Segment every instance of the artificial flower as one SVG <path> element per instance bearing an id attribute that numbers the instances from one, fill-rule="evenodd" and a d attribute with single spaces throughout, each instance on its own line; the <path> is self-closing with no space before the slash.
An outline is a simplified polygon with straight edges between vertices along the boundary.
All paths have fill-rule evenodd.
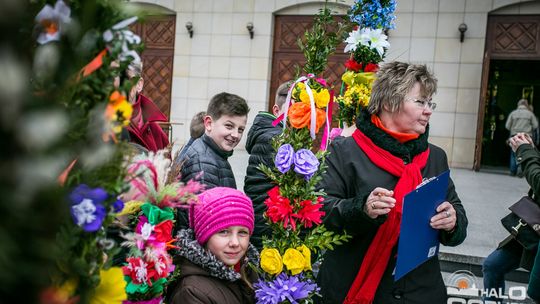
<path id="1" fill-rule="evenodd" d="M 283 263 L 282 258 L 278 250 L 274 248 L 264 248 L 260 254 L 260 264 L 262 269 L 266 272 L 272 275 L 282 272 L 283 267 Z"/>
<path id="2" fill-rule="evenodd" d="M 328 104 L 330 99 L 330 95 L 328 90 L 326 89 L 322 89 L 319 91 L 312 89 L 311 91 L 312 93 L 315 105 L 319 108 L 325 108 Z M 302 90 L 300 94 L 300 99 L 303 103 L 310 104 L 310 100 L 309 95 L 306 90 Z"/>
<path id="3" fill-rule="evenodd" d="M 332 128 L 330 132 L 330 140 L 332 140 L 336 138 L 342 134 L 343 130 L 342 128 Z"/>
<path id="4" fill-rule="evenodd" d="M 305 280 L 302 275 L 294 276 L 289 276 L 285 273 L 282 273 L 272 281 L 268 282 L 261 280 L 254 284 L 255 290 L 255 296 L 258 304 L 275 304 L 287 302 L 294 304 L 295 303 L 301 303 L 301 300 L 308 298 L 312 294 L 319 291 L 319 289 L 315 283 L 309 279 Z"/>
<path id="5" fill-rule="evenodd" d="M 111 267 L 109 270 L 100 270 L 100 283 L 96 288 L 90 299 L 89 304 L 112 304 L 117 303 L 121 304 L 124 300 L 128 299 L 125 291 L 126 283 L 124 279 L 122 269 L 118 267 Z"/>
<path id="6" fill-rule="evenodd" d="M 144 202 L 132 200 L 125 203 L 123 210 L 115 215 L 120 216 L 125 215 L 132 214 L 139 211 L 142 204 L 143 206 Z"/>
<path id="7" fill-rule="evenodd" d="M 168 220 L 173 220 L 174 218 L 174 214 L 171 208 L 164 208 L 162 209 L 157 206 L 154 205 L 149 203 L 146 203 L 141 206 L 141 211 L 142 209 L 143 213 L 147 218 L 149 223 L 153 225 L 159 224 L 163 221 Z"/>
<path id="8" fill-rule="evenodd" d="M 123 273 L 125 276 L 129 276 L 132 282 L 138 285 L 151 283 L 148 276 L 147 264 L 144 260 L 139 257 L 130 257 L 126 259 L 127 265 L 122 267 Z"/>
<path id="9" fill-rule="evenodd" d="M 299 252 L 301 252 L 304 257 L 304 262 L 305 260 L 303 271 L 312 270 L 311 259 L 311 251 L 308 247 L 303 244 L 302 245 L 296 248 Z"/>
<path id="10" fill-rule="evenodd" d="M 359 72 L 362 68 L 362 63 L 359 63 L 357 62 L 353 59 L 349 59 L 345 62 L 345 66 L 349 72 L 350 71 Z"/>
<path id="11" fill-rule="evenodd" d="M 300 203 L 301 209 L 298 211 L 296 216 L 300 221 L 304 227 L 311 228 L 313 224 L 317 224 L 317 225 L 322 223 L 322 218 L 326 212 L 319 210 L 323 207 L 321 203 L 324 199 L 321 197 L 317 197 L 317 203 L 314 203 L 310 200 L 305 200 Z"/>
<path id="12" fill-rule="evenodd" d="M 121 212 L 124 208 L 124 202 L 122 200 L 118 199 L 113 203 L 112 208 L 113 206 L 113 212 L 117 213 Z"/>
<path id="13" fill-rule="evenodd" d="M 50 4 L 46 4 L 35 17 L 35 21 L 40 24 L 43 30 L 38 36 L 37 41 L 40 44 L 45 44 L 52 41 L 59 41 L 61 35 L 65 30 L 66 25 L 72 21 L 70 17 L 71 11 L 70 9 L 63 1 L 59 0 L 55 3 L 54 9 Z"/>
<path id="14" fill-rule="evenodd" d="M 279 148 L 276 154 L 275 159 L 275 165 L 278 170 L 282 173 L 286 173 L 290 168 L 293 162 L 294 151 L 293 147 L 289 144 L 285 144 L 280 147 Z"/>
<path id="15" fill-rule="evenodd" d="M 298 129 L 306 127 L 310 127 L 311 119 L 311 106 L 302 102 L 296 102 L 290 106 L 288 113 L 289 124 L 290 123 L 292 127 Z M 317 133 L 326 120 L 326 114 L 323 110 L 316 108 L 316 119 L 315 132 Z"/>
<path id="16" fill-rule="evenodd" d="M 101 188 L 95 188 L 93 189 L 84 184 L 81 184 L 74 189 L 69 196 L 72 204 L 71 207 L 71 214 L 74 220 L 75 224 L 81 227 L 88 232 L 92 232 L 96 231 L 100 228 L 106 215 L 106 210 L 102 203 L 108 198 L 107 192 Z"/>
<path id="17" fill-rule="evenodd" d="M 394 22 L 395 18 L 394 12 L 396 7 L 396 0 L 372 0 L 368 1 L 356 1 L 349 11 L 349 16 L 351 21 L 363 27 L 376 28 L 393 29 L 395 26 Z"/>
<path id="18" fill-rule="evenodd" d="M 106 120 L 111 126 L 112 131 L 116 134 L 121 133 L 123 127 L 127 127 L 129 125 L 133 110 L 132 106 L 127 100 L 125 96 L 121 94 L 117 91 L 114 91 L 109 98 L 109 102 L 106 108 L 105 112 L 105 116 Z"/>
<path id="19" fill-rule="evenodd" d="M 365 66 L 364 71 L 365 72 L 375 72 L 377 71 L 379 67 L 378 64 L 373 63 L 369 63 Z"/>
<path id="20" fill-rule="evenodd" d="M 294 155 L 293 161 L 295 166 L 294 169 L 295 172 L 304 176 L 307 181 L 317 172 L 319 166 L 319 162 L 316 156 L 310 150 L 306 149 L 299 149 Z"/>
<path id="21" fill-rule="evenodd" d="M 291 248 L 288 248 L 285 252 L 283 256 L 283 263 L 291 273 L 293 275 L 299 274 L 299 273 L 303 271 L 305 263 L 304 255 L 299 251 L 295 249 Z"/>
<path id="22" fill-rule="evenodd" d="M 345 41 L 347 44 L 344 49 L 344 53 L 350 52 L 354 52 L 363 39 L 363 32 L 359 28 L 350 32 L 348 37 Z"/>
<path id="23" fill-rule="evenodd" d="M 267 207 L 266 216 L 274 223 L 282 222 L 285 229 L 290 224 L 293 230 L 296 230 L 296 223 L 294 219 L 293 212 L 293 207 L 292 207 L 289 199 L 280 195 L 279 189 L 277 186 L 268 191 L 268 198 L 264 202 Z"/>
<path id="24" fill-rule="evenodd" d="M 136 51 L 131 49 L 131 45 L 136 45 L 141 43 L 141 39 L 138 35 L 134 34 L 131 30 L 127 29 L 129 25 L 137 21 L 137 17 L 135 16 L 124 20 L 114 25 L 103 33 L 103 40 L 109 44 L 114 38 L 118 39 L 122 43 L 121 47 L 122 51 L 119 55 L 120 61 L 126 61 L 131 57 L 133 63 L 140 63 L 141 61 L 140 57 Z"/>
<path id="25" fill-rule="evenodd" d="M 365 28 L 363 34 L 361 44 L 368 46 L 372 49 L 376 50 L 381 57 L 384 55 L 385 48 L 389 48 L 390 44 L 387 40 L 387 36 L 383 33 L 382 29 L 375 29 Z"/>

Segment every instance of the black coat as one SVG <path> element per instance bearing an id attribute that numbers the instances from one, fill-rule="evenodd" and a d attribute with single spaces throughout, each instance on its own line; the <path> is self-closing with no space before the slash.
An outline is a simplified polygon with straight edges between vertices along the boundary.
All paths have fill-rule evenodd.
<path id="1" fill-rule="evenodd" d="M 262 164 L 271 168 L 275 166 L 274 161 L 275 151 L 272 146 L 272 139 L 282 133 L 282 124 L 275 127 L 271 123 L 277 118 L 273 115 L 266 112 L 260 112 L 255 118 L 254 122 L 248 133 L 246 145 L 246 150 L 250 155 L 244 183 L 244 191 L 248 197 L 252 200 L 255 213 L 255 229 L 250 241 L 260 250 L 262 247 L 262 235 L 270 236 L 272 232 L 263 216 L 266 209 L 264 202 L 268 196 L 267 192 L 275 186 L 267 176 L 257 168 Z"/>
<path id="2" fill-rule="evenodd" d="M 394 188 L 398 178 L 377 167 L 358 146 L 352 137 L 336 139 L 329 149 L 330 154 L 326 161 L 328 165 L 327 173 L 323 177 L 320 187 L 326 191 L 327 196 L 323 204 L 326 215 L 324 221 L 325 226 L 331 230 L 339 232 L 346 230 L 353 238 L 348 242 L 326 253 L 317 279 L 321 289 L 323 303 L 342 303 L 359 270 L 364 257 L 380 226 L 387 217 L 369 218 L 363 210 L 365 202 L 369 194 L 375 187 Z M 397 249 L 395 245 L 389 262 L 375 295 L 374 302 L 387 304 L 396 303 L 446 303 L 447 295 L 437 257 L 432 258 L 396 282 L 394 282 L 392 273 L 396 265 L 395 254 Z M 357 127 L 377 145 L 408 162 L 428 147 L 427 132 L 415 140 L 402 144 L 371 123 L 368 114 L 364 113 Z M 450 180 L 446 198 L 453 206 L 457 213 L 457 226 L 453 232 L 440 231 L 440 240 L 443 245 L 455 246 L 463 242 L 466 236 L 467 220 L 465 211 L 455 191 L 454 183 Z M 426 166 L 422 169 L 422 177 L 427 178 L 436 176 L 448 169 L 447 158 L 443 150 L 429 143 L 430 153 Z"/>
<path id="3" fill-rule="evenodd" d="M 206 185 L 206 189 L 217 187 L 225 187 L 236 188 L 236 184 L 233 172 L 227 159 L 232 155 L 232 152 L 222 151 L 211 138 L 205 134 L 193 142 L 186 151 L 183 157 L 174 161 L 181 163 L 181 181 L 185 183 L 194 178 L 201 172 L 203 172 L 200 182 Z"/>

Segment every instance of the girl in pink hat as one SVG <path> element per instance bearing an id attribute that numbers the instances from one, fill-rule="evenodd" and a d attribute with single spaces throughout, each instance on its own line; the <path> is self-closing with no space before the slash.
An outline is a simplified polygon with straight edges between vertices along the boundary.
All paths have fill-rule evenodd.
<path id="1" fill-rule="evenodd" d="M 199 203 L 191 206 L 189 217 L 190 223 L 190 228 L 181 230 L 177 236 L 179 249 L 177 253 L 180 275 L 175 285 L 171 285 L 170 294 L 170 303 L 218 303 L 223 304 L 254 303 L 254 293 L 251 283 L 257 278 L 248 265 L 258 263 L 258 252 L 249 240 L 254 228 L 254 212 L 251 200 L 244 194 L 236 189 L 221 187 L 217 187 L 206 191 L 199 195 Z"/>

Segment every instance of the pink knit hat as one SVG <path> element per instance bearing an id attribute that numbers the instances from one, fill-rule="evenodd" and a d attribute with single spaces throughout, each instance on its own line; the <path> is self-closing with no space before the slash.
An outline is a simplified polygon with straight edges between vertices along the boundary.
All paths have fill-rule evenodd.
<path id="1" fill-rule="evenodd" d="M 199 203 L 193 205 L 190 211 L 190 225 L 194 230 L 196 238 L 200 245 L 204 245 L 212 235 L 222 230 L 232 226 L 243 226 L 248 228 L 251 235 L 254 227 L 254 212 L 251 200 L 244 194 L 236 189 L 223 187 L 218 187 L 207 190 L 198 195 Z"/>

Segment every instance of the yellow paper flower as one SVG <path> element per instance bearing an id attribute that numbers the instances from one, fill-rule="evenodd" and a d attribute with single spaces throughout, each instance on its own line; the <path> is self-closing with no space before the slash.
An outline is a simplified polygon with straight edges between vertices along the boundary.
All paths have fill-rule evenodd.
<path id="1" fill-rule="evenodd" d="M 125 291 L 126 283 L 124 279 L 123 273 L 121 267 L 111 267 L 109 270 L 100 270 L 100 283 L 97 287 L 94 293 L 89 302 L 91 304 L 114 304 L 116 303 L 121 304 L 125 300 L 127 300 L 127 296 Z"/>
<path id="2" fill-rule="evenodd" d="M 120 212 L 115 215 L 120 216 L 125 215 L 132 214 L 139 211 L 140 210 L 140 206 L 145 202 L 132 200 L 125 203 L 124 207 L 121 212 Z"/>
<path id="3" fill-rule="evenodd" d="M 312 270 L 311 259 L 311 253 L 309 248 L 303 244 L 301 246 L 296 248 L 297 250 L 301 252 L 304 258 L 304 267 L 303 271 L 310 270 Z"/>
<path id="4" fill-rule="evenodd" d="M 105 112 L 105 116 L 108 122 L 112 125 L 112 129 L 115 134 L 119 134 L 122 130 L 122 128 L 128 126 L 132 115 L 133 109 L 131 105 L 127 100 L 125 96 L 121 94 L 117 91 L 114 91 L 109 98 L 109 102 L 106 108 Z"/>
<path id="5" fill-rule="evenodd" d="M 295 249 L 291 248 L 287 249 L 283 257 L 283 263 L 291 273 L 293 275 L 299 274 L 300 273 L 304 270 L 305 260 L 304 255 L 299 251 Z"/>
<path id="6" fill-rule="evenodd" d="M 319 92 L 312 90 L 312 92 L 315 104 L 318 108 L 325 108 L 328 104 L 330 99 L 330 95 L 327 89 L 323 89 Z M 303 103 L 310 104 L 309 94 L 308 94 L 306 90 L 302 90 L 300 94 L 300 99 Z"/>
<path id="7" fill-rule="evenodd" d="M 283 263 L 282 258 L 278 250 L 274 248 L 264 248 L 260 255 L 260 260 L 261 268 L 266 272 L 270 274 L 277 274 L 283 271 Z"/>

